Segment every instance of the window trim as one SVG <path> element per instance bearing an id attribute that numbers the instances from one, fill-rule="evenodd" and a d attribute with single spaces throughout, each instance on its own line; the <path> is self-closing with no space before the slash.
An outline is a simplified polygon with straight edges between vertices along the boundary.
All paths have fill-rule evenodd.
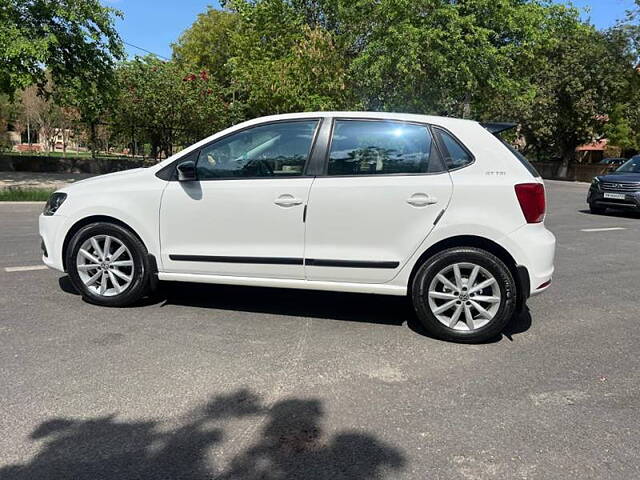
<path id="1" fill-rule="evenodd" d="M 435 151 L 444 169 L 439 172 L 394 173 L 364 174 L 328 175 L 328 169 L 335 126 L 337 121 L 364 121 L 394 123 L 398 123 L 423 127 L 427 130 L 432 137 L 432 142 L 435 137 L 431 129 L 431 124 L 417 121 L 403 120 L 383 118 L 369 118 L 347 117 L 331 117 L 331 127 L 326 148 L 324 163 L 323 172 L 320 176 L 330 178 L 356 178 L 369 177 L 373 178 L 378 177 L 418 176 L 428 176 L 439 175 L 449 173 L 440 150 L 436 145 Z"/>
<path id="2" fill-rule="evenodd" d="M 308 117 L 306 118 L 284 119 L 272 120 L 247 126 L 228 133 L 207 143 L 177 159 L 157 172 L 156 176 L 166 181 L 178 181 L 175 172 L 177 165 L 183 161 L 186 161 L 190 156 L 195 155 L 196 168 L 202 150 L 233 135 L 240 133 L 253 128 L 282 123 L 294 123 L 316 121 L 317 123 L 314 131 L 310 149 L 304 164 L 301 175 L 291 176 L 266 176 L 244 177 L 228 177 L 197 179 L 198 182 L 210 181 L 245 180 L 263 180 L 268 179 L 272 180 L 310 178 L 315 176 L 307 174 L 307 168 L 314 154 L 320 130 L 327 117 Z M 169 170 L 169 173 L 162 173 Z"/>
<path id="3" fill-rule="evenodd" d="M 434 132 L 434 137 L 440 149 L 441 153 L 441 157 L 445 167 L 448 172 L 454 172 L 468 167 L 472 165 L 476 162 L 476 157 L 458 137 L 446 128 L 439 125 L 432 125 L 432 129 Z M 467 154 L 471 160 L 470 162 L 462 166 L 450 169 L 448 167 L 446 161 L 447 156 L 443 154 L 445 153 L 449 154 L 448 150 L 442 141 L 437 131 L 438 129 L 444 132 L 453 138 L 462 148 Z"/>

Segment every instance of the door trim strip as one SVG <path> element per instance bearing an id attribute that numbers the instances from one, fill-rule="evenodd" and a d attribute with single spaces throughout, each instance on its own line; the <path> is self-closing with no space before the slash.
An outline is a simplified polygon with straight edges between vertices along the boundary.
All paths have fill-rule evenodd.
<path id="1" fill-rule="evenodd" d="M 173 261 L 205 262 L 220 263 L 268 264 L 277 265 L 304 265 L 322 267 L 363 268 L 390 269 L 394 269 L 398 267 L 400 263 L 396 261 L 372 261 L 350 260 L 320 259 L 308 259 L 285 257 L 261 257 L 227 256 L 191 255 L 174 254 L 170 254 L 169 259 Z"/>
<path id="2" fill-rule="evenodd" d="M 202 262 L 227 263 L 263 264 L 296 265 L 303 265 L 303 258 L 273 257 L 256 257 L 222 256 L 194 255 L 185 255 L 171 254 L 169 256 L 170 260 L 179 261 Z"/>
<path id="3" fill-rule="evenodd" d="M 400 262 L 394 261 L 371 261 L 349 260 L 319 259 L 305 259 L 305 264 L 310 266 L 327 267 L 365 268 L 392 269 L 398 268 Z"/>

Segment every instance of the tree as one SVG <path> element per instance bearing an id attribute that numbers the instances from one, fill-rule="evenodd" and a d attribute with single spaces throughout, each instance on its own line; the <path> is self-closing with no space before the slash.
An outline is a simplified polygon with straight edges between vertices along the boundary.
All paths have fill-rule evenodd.
<path id="1" fill-rule="evenodd" d="M 207 71 L 193 72 L 174 62 L 164 62 L 152 56 L 135 59 L 122 65 L 118 70 L 120 92 L 114 114 L 114 120 L 118 131 L 123 138 L 129 137 L 135 146 L 135 139 L 140 139 L 151 144 L 151 157 L 156 158 L 171 155 L 173 145 L 180 143 L 189 143 L 200 139 L 227 125 L 234 116 L 233 106 L 226 104 L 222 98 L 220 87 Z"/>
<path id="2" fill-rule="evenodd" d="M 83 86 L 110 73 L 117 59 L 123 55 L 122 43 L 114 25 L 114 16 L 121 15 L 116 10 L 102 6 L 98 0 L 4 0 L 0 12 L 0 65 L 0 92 L 12 94 L 17 90 L 35 83 L 42 85 L 46 82 L 46 71 L 56 84 L 63 85 L 70 81 L 77 81 Z"/>
<path id="3" fill-rule="evenodd" d="M 530 81 L 533 88 L 533 95 L 530 102 L 517 112 L 517 117 L 528 145 L 540 156 L 562 159 L 558 176 L 564 176 L 575 155 L 575 147 L 602 137 L 605 131 L 606 120 L 618 102 L 622 102 L 634 75 L 633 63 L 626 40 L 618 36 L 618 32 L 598 32 L 591 26 L 580 23 L 571 23 L 557 30 L 556 39 L 544 53 L 545 66 L 531 73 Z"/>
<path id="4" fill-rule="evenodd" d="M 36 86 L 31 86 L 20 92 L 18 111 L 18 123 L 27 133 L 27 142 L 30 147 L 34 139 L 38 139 L 38 133 L 42 125 L 43 114 L 46 108 L 46 100 L 38 94 L 38 90 Z"/>
<path id="5" fill-rule="evenodd" d="M 17 115 L 17 107 L 15 102 L 11 100 L 7 94 L 0 94 L 0 151 L 3 151 L 7 149 L 11 146 L 8 136 L 8 128 L 11 123 L 15 122 Z"/>
<path id="6" fill-rule="evenodd" d="M 627 114 L 628 106 L 623 104 L 616 104 L 612 109 L 610 114 L 608 115 L 609 119 L 603 130 L 604 136 L 608 139 L 609 144 L 620 148 L 623 152 L 637 150 L 639 145 L 640 136 L 634 129 L 632 125 L 632 121 Z"/>
<path id="7" fill-rule="evenodd" d="M 56 101 L 59 105 L 76 109 L 89 132 L 89 143 L 94 157 L 97 150 L 97 127 L 112 99 L 114 90 L 114 65 L 123 55 L 123 45 L 114 25 L 114 17 L 121 15 L 118 11 L 101 5 L 100 0 L 5 0 L 0 12 L 0 43 L 4 46 L 0 53 L 0 91 L 13 95 L 16 90 L 36 83 L 42 95 L 48 80 L 56 85 Z"/>
<path id="8" fill-rule="evenodd" d="M 172 45 L 174 61 L 189 68 L 194 68 L 206 69 L 213 78 L 221 85 L 228 85 L 230 80 L 230 70 L 227 64 L 229 60 L 234 54 L 234 45 L 232 41 L 232 37 L 237 28 L 238 22 L 237 15 L 227 11 L 222 11 L 209 6 L 206 12 L 198 14 L 196 21 L 181 35 L 176 43 Z"/>
<path id="9" fill-rule="evenodd" d="M 174 48 L 174 60 L 191 68 L 206 69 L 221 87 L 221 94 L 226 101 L 245 117 L 293 111 L 339 108 L 349 105 L 349 91 L 346 84 L 346 60 L 328 31 L 305 24 L 296 7 L 284 1 L 251 2 L 241 0 L 227 3 L 228 11 L 219 11 L 211 8 L 199 17 L 192 27 L 185 31 Z"/>

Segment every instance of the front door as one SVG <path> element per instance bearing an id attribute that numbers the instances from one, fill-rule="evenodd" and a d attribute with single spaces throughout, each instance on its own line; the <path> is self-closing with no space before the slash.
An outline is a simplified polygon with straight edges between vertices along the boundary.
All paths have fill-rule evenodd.
<path id="1" fill-rule="evenodd" d="M 317 177 L 312 187 L 308 206 L 305 255 L 307 280 L 377 283 L 384 283 L 391 280 L 432 230 L 437 218 L 447 206 L 452 193 L 452 181 L 443 163 L 428 126 L 394 121 L 335 119 L 325 176 Z"/>
<path id="2" fill-rule="evenodd" d="M 162 267 L 164 272 L 280 278 L 304 278 L 304 231 L 303 214 L 313 179 L 304 175 L 304 168 L 311 149 L 318 124 L 318 119 L 304 119 L 261 124 L 229 135 L 201 149 L 197 157 L 197 181 L 185 182 L 171 181 L 164 191 L 160 215 L 160 232 Z"/>

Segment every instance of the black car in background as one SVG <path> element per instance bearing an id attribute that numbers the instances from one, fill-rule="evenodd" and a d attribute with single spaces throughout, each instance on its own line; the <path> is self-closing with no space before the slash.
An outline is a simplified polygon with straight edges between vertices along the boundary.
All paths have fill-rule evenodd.
<path id="1" fill-rule="evenodd" d="M 632 209 L 640 212 L 640 154 L 633 157 L 614 171 L 608 174 L 595 177 L 592 182 L 587 198 L 587 202 L 592 213 L 600 214 L 605 213 L 607 208 L 615 208 Z"/>

